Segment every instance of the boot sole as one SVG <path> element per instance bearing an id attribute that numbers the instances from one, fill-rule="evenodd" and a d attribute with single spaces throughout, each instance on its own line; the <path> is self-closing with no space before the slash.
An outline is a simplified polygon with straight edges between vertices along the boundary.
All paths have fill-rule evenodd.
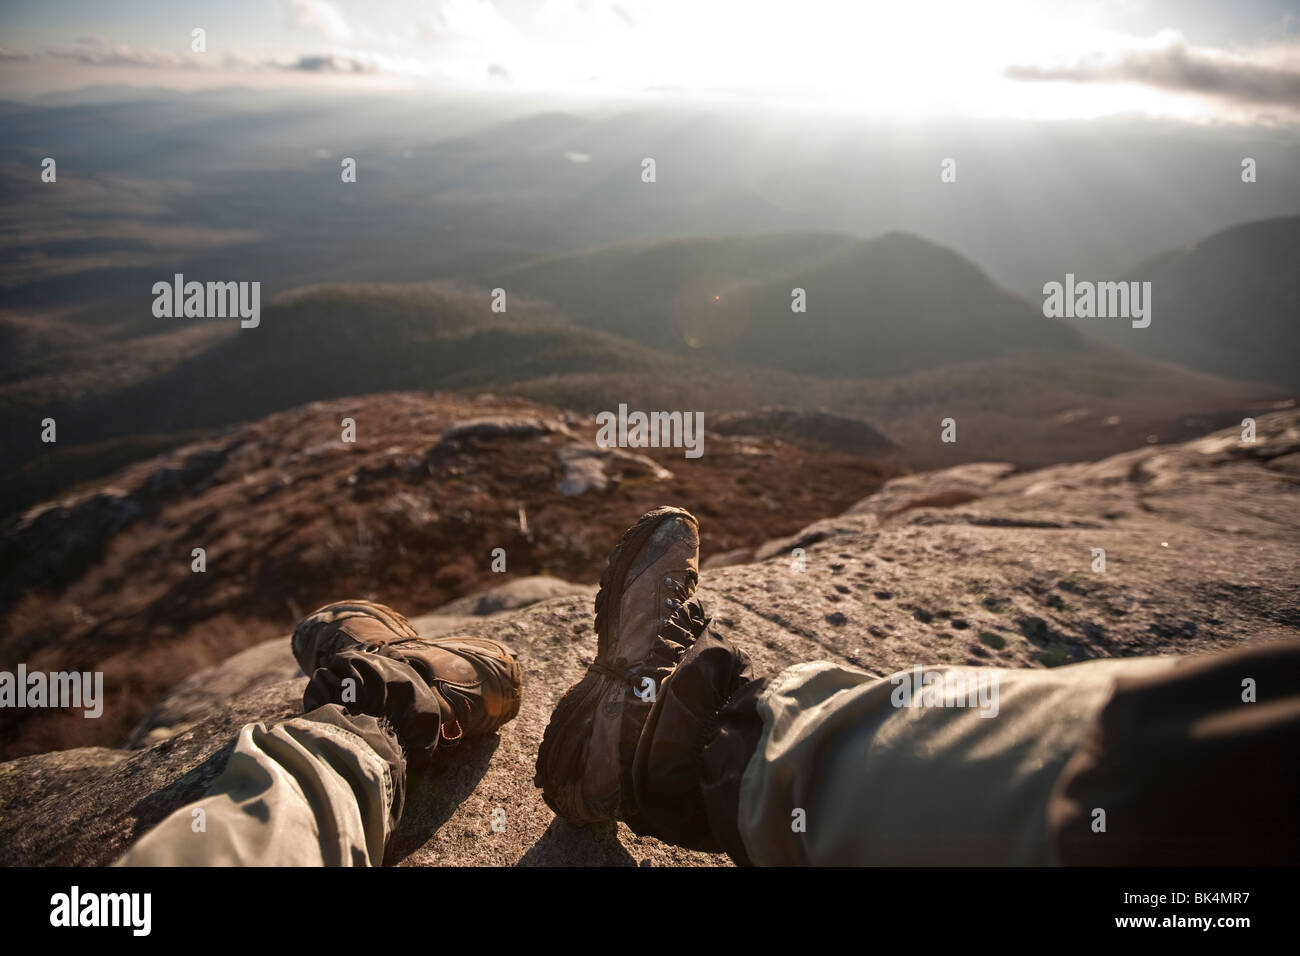
<path id="1" fill-rule="evenodd" d="M 662 506 L 642 516 L 635 525 L 628 529 L 612 552 L 600 579 L 598 592 L 594 602 L 595 626 L 598 637 L 597 658 L 605 656 L 614 629 L 611 625 L 617 625 L 617 602 L 613 608 L 608 607 L 611 594 L 621 594 L 631 557 L 637 554 L 657 529 L 663 520 L 670 517 L 686 518 L 698 534 L 698 521 L 689 511 L 675 506 Z"/>
<path id="2" fill-rule="evenodd" d="M 377 621 L 396 636 L 398 640 L 419 637 L 405 616 L 386 605 L 361 599 L 354 599 L 330 603 L 317 609 L 298 622 L 290 639 L 292 653 L 304 672 L 310 675 L 317 664 L 304 659 L 298 638 L 301 632 L 305 641 L 305 628 L 327 626 L 353 616 L 368 617 Z M 332 615 L 330 621 L 319 621 L 318 617 L 327 612 Z"/>

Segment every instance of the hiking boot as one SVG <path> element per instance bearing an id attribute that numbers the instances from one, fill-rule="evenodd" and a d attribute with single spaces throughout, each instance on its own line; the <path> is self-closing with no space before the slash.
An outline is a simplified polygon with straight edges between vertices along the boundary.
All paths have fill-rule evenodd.
<path id="1" fill-rule="evenodd" d="M 582 680 L 567 692 L 554 711 L 539 749 L 534 784 L 542 789 L 545 801 L 557 814 L 578 825 L 627 818 L 631 763 L 642 727 L 663 683 L 708 623 L 695 592 L 698 581 L 699 534 L 697 520 L 688 511 L 673 507 L 662 507 L 648 513 L 627 531 L 609 558 L 595 602 L 597 640 L 597 655 Z"/>
<path id="2" fill-rule="evenodd" d="M 373 699 L 358 701 L 359 709 L 369 713 L 377 709 L 401 729 L 400 715 L 385 713 L 393 709 L 420 709 L 413 702 L 424 696 L 421 688 L 401 688 L 412 670 L 440 702 L 441 717 L 439 735 L 446 742 L 490 733 L 518 715 L 522 683 L 520 667 L 509 650 L 495 641 L 470 637 L 453 637 L 434 640 L 421 638 L 402 615 L 383 605 L 362 600 L 329 604 L 300 621 L 292 637 L 293 654 L 306 674 L 313 675 L 314 695 L 332 699 L 330 688 L 340 684 L 343 676 L 354 676 L 359 693 Z M 389 662 L 399 662 L 407 667 L 395 667 Z"/>

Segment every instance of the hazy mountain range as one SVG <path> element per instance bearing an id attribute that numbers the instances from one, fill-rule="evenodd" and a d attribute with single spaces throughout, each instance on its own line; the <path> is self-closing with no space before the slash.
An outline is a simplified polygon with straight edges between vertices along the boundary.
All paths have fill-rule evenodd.
<path id="1" fill-rule="evenodd" d="M 1161 319 L 1137 334 L 1119 324 L 1100 324 L 1091 331 L 1100 338 L 1140 354 L 1239 379 L 1269 382 L 1294 391 L 1300 388 L 1300 217 L 1292 216 L 1238 226 L 1154 258 L 1133 269 L 1125 278 L 1151 282 Z"/>
<path id="2" fill-rule="evenodd" d="M 1262 219 L 1294 205 L 1300 190 L 1300 154 L 1289 140 L 1238 142 L 1235 134 L 1104 124 L 1092 133 L 1009 125 L 1000 137 L 958 129 L 854 129 L 806 117 L 641 111 L 531 112 L 524 102 L 482 107 L 449 98 L 318 101 L 237 91 L 184 95 L 153 90 L 146 99 L 104 95 L 0 106 L 0 193 L 9 221 L 0 238 L 0 484 L 8 513 L 180 442 L 314 400 L 405 389 L 509 392 L 587 414 L 617 407 L 745 412 L 769 406 L 825 410 L 868 422 L 898 446 L 903 464 L 922 468 L 992 457 L 1029 465 L 1099 457 L 1139 444 L 1190 437 L 1286 399 L 1294 390 L 1297 218 Z M 1154 320 L 1146 330 L 1118 321 L 1044 319 L 1040 286 L 1067 274 L 1153 282 Z M 262 281 L 263 317 L 255 330 L 224 319 L 155 319 L 150 288 L 178 272 L 193 280 Z M 1159 164 L 1169 196 L 1123 187 L 1125 165 Z M 1246 148 L 1260 157 L 1260 182 L 1241 184 L 1234 156 Z M 959 156 L 958 183 L 939 183 L 938 157 Z M 939 443 L 939 421 L 952 416 L 960 425 L 956 444 Z M 1124 162 L 1096 143 L 1109 133 L 1127 146 Z M 42 157 L 58 159 L 58 182 L 39 182 Z M 340 182 L 341 157 L 357 159 L 357 183 Z M 58 421 L 58 445 L 39 440 L 45 417 Z M 657 182 L 640 181 L 642 157 L 657 159 Z M 490 309 L 495 288 L 506 290 L 506 312 Z M 792 311 L 792 290 L 803 289 L 806 311 Z"/>
<path id="3" fill-rule="evenodd" d="M 408 389 L 510 392 L 590 414 L 625 403 L 634 408 L 721 411 L 776 406 L 824 409 L 869 421 L 902 448 L 903 461 L 918 467 L 991 457 L 1031 464 L 1070 460 L 1219 427 L 1286 395 L 1275 387 L 1226 380 L 1128 353 L 1086 337 L 1065 321 L 1047 319 L 951 251 L 911 236 L 895 234 L 868 241 L 824 234 L 671 241 L 615 247 L 528 264 L 505 272 L 506 312 L 492 312 L 489 289 L 449 283 L 315 285 L 282 295 L 266 305 L 257 328 L 244 330 L 235 319 L 173 319 L 162 334 L 134 318 L 121 323 L 9 317 L 0 322 L 6 358 L 0 390 L 8 501 L 15 508 L 183 440 L 315 400 Z M 961 423 L 957 444 L 939 443 L 939 422 L 949 416 Z M 58 422 L 58 446 L 41 443 L 39 422 L 50 416 Z M 796 283 L 808 293 L 808 312 L 792 313 L 790 290 Z"/>
<path id="4" fill-rule="evenodd" d="M 869 238 L 897 230 L 924 236 L 974 261 L 1001 285 L 1028 298 L 1068 271 L 1092 278 L 1112 278 L 1153 256 L 1237 224 L 1300 211 L 1300 142 L 1282 130 L 1218 128 L 1118 119 L 1080 125 L 992 122 L 976 125 L 876 124 L 794 113 L 575 107 L 433 95 L 308 97 L 237 89 L 187 94 L 156 90 L 63 95 L 35 103 L 0 103 L 0 195 L 9 219 L 0 287 L 9 303 L 99 305 L 111 299 L 136 300 L 149 277 L 179 271 L 262 280 L 275 292 L 325 277 L 402 281 L 459 275 L 474 263 L 499 265 L 626 240 L 817 231 Z M 40 162 L 47 156 L 60 162 L 58 186 L 39 183 Z M 1258 161 L 1258 182 L 1240 182 L 1242 156 Z M 340 183 L 340 161 L 357 159 L 357 183 Z M 955 159 L 957 182 L 940 182 L 940 162 Z M 641 162 L 656 159 L 657 182 L 641 182 Z"/>

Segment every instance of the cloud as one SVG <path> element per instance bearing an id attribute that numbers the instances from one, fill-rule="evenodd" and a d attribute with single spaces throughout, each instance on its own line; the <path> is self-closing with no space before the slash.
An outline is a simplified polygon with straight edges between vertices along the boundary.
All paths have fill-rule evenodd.
<path id="1" fill-rule="evenodd" d="M 1116 54 L 1095 54 L 1072 65 L 1051 67 L 1024 65 L 1010 66 L 1004 73 L 1014 80 L 1121 83 L 1134 83 L 1178 92 L 1215 95 L 1244 104 L 1281 104 L 1300 109 L 1300 69 L 1288 64 L 1269 62 L 1213 49 L 1189 47 L 1179 33 L 1167 32 L 1157 36 L 1155 43 L 1147 47 Z"/>
<path id="2" fill-rule="evenodd" d="M 229 52 L 219 61 L 202 57 L 181 56 L 150 50 L 137 50 L 124 45 L 114 45 L 101 38 L 82 38 L 75 47 L 49 47 L 33 52 L 16 51 L 0 47 L 0 62 L 30 62 L 53 61 L 99 67 L 125 67 L 161 70 L 211 71 L 221 69 L 237 72 L 293 72 L 309 74 L 368 75 L 390 72 L 382 58 L 370 57 L 350 51 L 325 51 L 299 54 L 285 58 L 253 58 Z M 392 71 L 401 72 L 397 64 Z"/>
<path id="3" fill-rule="evenodd" d="M 114 46 L 96 37 L 93 41 L 83 39 L 77 46 L 60 48 L 48 47 L 32 53 L 0 50 L 0 59 L 14 61 L 31 61 L 52 60 L 92 66 L 127 67 L 154 69 L 197 69 L 201 65 L 196 59 L 157 51 L 135 49 L 125 45 Z"/>
<path id="4" fill-rule="evenodd" d="M 301 55 L 295 60 L 284 62 L 269 62 L 265 65 L 283 69 L 311 73 L 366 74 L 380 72 L 376 64 L 358 57 L 334 53 Z"/>
<path id="5" fill-rule="evenodd" d="M 353 33 L 352 28 L 339 10 L 326 0 L 288 0 L 278 6 L 283 17 L 292 27 L 318 32 L 337 40 L 351 39 Z"/>

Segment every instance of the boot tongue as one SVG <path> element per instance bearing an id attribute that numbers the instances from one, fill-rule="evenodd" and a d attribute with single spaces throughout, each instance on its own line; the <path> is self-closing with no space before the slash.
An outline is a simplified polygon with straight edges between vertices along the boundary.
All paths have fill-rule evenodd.
<path id="1" fill-rule="evenodd" d="M 708 623 L 708 618 L 703 607 L 703 603 L 698 596 L 694 596 L 681 605 L 668 617 L 666 626 L 662 628 L 659 635 L 690 648 Z M 674 633 L 677 629 L 685 633 Z"/>

